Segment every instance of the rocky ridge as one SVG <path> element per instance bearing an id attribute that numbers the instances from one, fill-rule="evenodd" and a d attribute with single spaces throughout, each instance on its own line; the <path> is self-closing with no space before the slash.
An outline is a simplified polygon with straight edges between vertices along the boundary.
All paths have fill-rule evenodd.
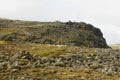
<path id="1" fill-rule="evenodd" d="M 105 48 L 109 48 L 108 47 L 101 31 L 101 30 L 93 26 L 93 25 L 82 22 L 70 22 L 72 21 L 66 22 L 40 22 L 24 21 L 4 20 L 2 21 L 1 19 L 0 32 L 0 40 L 10 41 L 17 42 L 27 42 L 41 44 L 47 44 L 64 45 L 82 46 L 89 47 Z"/>

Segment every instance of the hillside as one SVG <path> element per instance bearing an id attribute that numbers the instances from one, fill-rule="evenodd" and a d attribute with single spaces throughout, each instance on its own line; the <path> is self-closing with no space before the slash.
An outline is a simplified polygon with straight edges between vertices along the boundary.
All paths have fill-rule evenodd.
<path id="1" fill-rule="evenodd" d="M 112 44 L 112 48 L 108 48 L 108 47 L 101 31 L 97 28 L 89 24 L 82 22 L 58 22 L 60 21 L 52 22 L 48 22 L 26 21 L 15 20 L 5 19 L 0 19 L 0 80 L 119 80 L 120 78 L 120 49 L 117 47 L 116 49 Z"/>
<path id="2" fill-rule="evenodd" d="M 108 46 L 112 47 L 110 48 L 116 49 L 120 49 L 120 44 L 113 44 Z"/>
<path id="3" fill-rule="evenodd" d="M 120 50 L 107 49 L 97 48 L 91 48 L 75 46 L 56 45 L 40 44 L 30 43 L 12 42 L 0 41 L 0 76 L 1 80 L 119 80 L 120 70 L 119 66 L 120 62 Z"/>
<path id="4" fill-rule="evenodd" d="M 35 43 L 44 44 L 67 45 L 79 46 L 92 47 L 102 48 L 106 48 L 108 47 L 101 31 L 99 30 L 101 29 L 96 28 L 90 24 L 87 24 L 83 22 L 70 22 L 72 21 L 66 22 L 57 22 L 59 21 L 53 22 L 42 22 L 28 21 L 10 20 L 9 19 L 7 20 L 1 19 L 0 22 L 0 40 L 10 41 L 19 42 L 26 42 Z"/>

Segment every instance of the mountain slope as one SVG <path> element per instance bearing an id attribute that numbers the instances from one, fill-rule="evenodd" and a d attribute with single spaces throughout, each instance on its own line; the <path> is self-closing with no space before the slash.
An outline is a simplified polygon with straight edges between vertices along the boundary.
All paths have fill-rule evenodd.
<path id="1" fill-rule="evenodd" d="M 81 22 L 70 22 L 72 21 L 66 22 L 40 22 L 30 21 L 8 20 L 0 20 L 0 39 L 3 40 L 7 41 L 24 42 L 36 43 L 43 44 L 53 44 L 58 45 L 56 44 L 63 45 L 73 45 L 78 46 L 93 47 L 102 48 L 106 48 L 108 47 L 101 31 L 99 30 L 101 29 L 96 28 L 90 24 L 88 24 Z"/>

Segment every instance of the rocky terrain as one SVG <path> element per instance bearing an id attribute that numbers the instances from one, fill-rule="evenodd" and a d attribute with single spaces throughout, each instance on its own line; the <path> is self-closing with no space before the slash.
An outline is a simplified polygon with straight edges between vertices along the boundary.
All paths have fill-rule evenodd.
<path id="1" fill-rule="evenodd" d="M 90 24 L 89 24 L 82 22 L 70 22 L 72 21 L 66 22 L 38 22 L 26 21 L 22 21 L 16 20 L 18 21 L 12 20 L 1 20 L 1 24 L 0 29 L 1 33 L 0 34 L 0 40 L 10 41 L 19 42 L 26 42 L 42 44 L 48 44 L 65 45 L 82 46 L 91 47 L 106 48 L 108 47 L 101 31 L 99 30 L 101 29 L 96 28 Z"/>
<path id="2" fill-rule="evenodd" d="M 120 80 L 120 50 L 119 48 L 115 48 L 111 46 L 111 48 L 108 47 L 102 33 L 99 29 L 92 26 L 92 25 L 81 22 L 81 23 L 74 22 L 70 22 L 70 21 L 65 23 L 59 22 L 46 22 L 24 21 L 4 19 L 0 19 L 0 80 Z"/>
<path id="3" fill-rule="evenodd" d="M 1 43 L 0 58 L 0 76 L 2 80 L 119 80 L 120 76 L 120 50 L 107 49 L 93 48 L 89 48 L 73 46 L 62 46 L 44 45 L 39 45 L 39 47 L 42 46 L 44 50 L 45 47 L 49 47 L 53 46 L 53 50 L 48 54 L 43 51 L 45 50 L 41 51 L 45 53 L 42 53 L 39 54 L 35 53 L 31 53 L 26 50 L 27 49 L 29 50 L 29 48 L 24 49 L 22 51 L 21 47 L 25 47 L 29 46 L 31 47 L 30 49 L 32 49 L 34 44 L 31 46 L 27 44 L 15 43 L 6 43 L 2 44 Z M 35 45 L 34 49 L 37 50 L 37 48 Z M 55 48 L 58 50 L 54 50 Z M 21 46 L 18 45 L 22 44 L 21 45 Z"/>

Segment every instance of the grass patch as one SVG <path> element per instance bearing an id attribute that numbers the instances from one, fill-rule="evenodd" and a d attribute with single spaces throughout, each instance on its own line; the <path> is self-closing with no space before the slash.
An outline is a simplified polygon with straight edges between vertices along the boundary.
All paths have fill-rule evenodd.
<path id="1" fill-rule="evenodd" d="M 0 41 L 0 44 L 6 44 L 8 42 L 4 41 Z"/>
<path id="2" fill-rule="evenodd" d="M 59 57 L 61 55 L 77 54 L 83 54 L 90 55 L 88 54 L 98 53 L 93 51 L 95 50 L 91 48 L 82 47 L 74 46 L 59 45 L 55 45 L 45 44 L 41 44 L 29 43 L 25 43 L 11 42 L 0 41 L 0 44 L 5 44 L 6 42 L 7 46 L 9 47 L 10 46 L 10 52 L 12 49 L 11 48 L 14 48 L 12 52 L 19 51 L 24 51 L 24 50 L 29 52 L 34 55 L 37 55 L 43 57 L 52 57 L 50 56 Z M 7 47 L 6 51 L 9 51 L 9 48 L 8 48 Z M 2 45 L 5 46 L 6 46 L 6 45 Z"/>
<path id="3" fill-rule="evenodd" d="M 0 28 L 0 33 L 5 34 L 9 34 L 14 32 L 18 32 L 18 29 L 15 27 L 9 27 L 7 28 Z"/>

